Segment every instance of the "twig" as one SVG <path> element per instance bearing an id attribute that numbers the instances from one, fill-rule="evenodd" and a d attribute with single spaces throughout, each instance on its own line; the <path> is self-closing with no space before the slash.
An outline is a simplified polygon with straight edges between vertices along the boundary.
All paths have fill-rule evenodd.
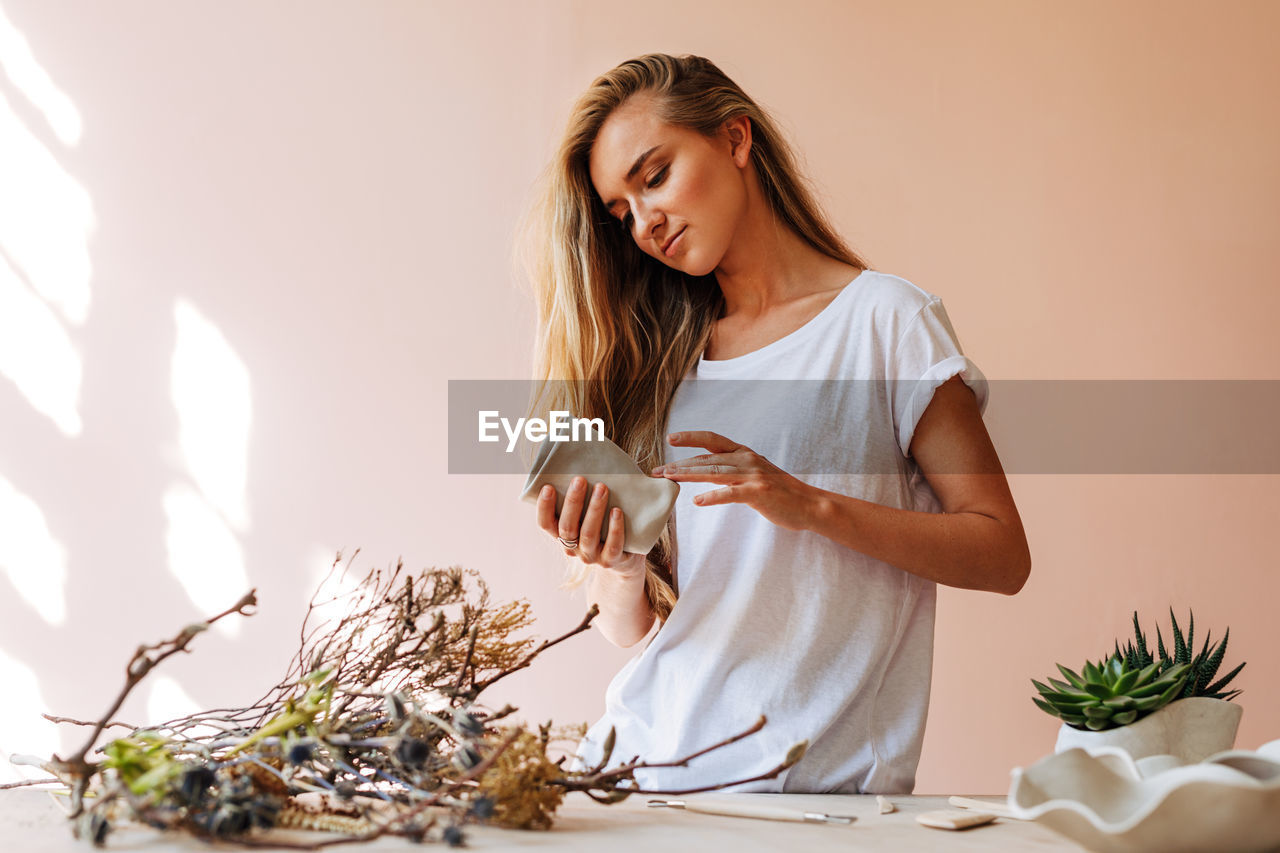
<path id="1" fill-rule="evenodd" d="M 9 783 L 0 784 L 0 790 L 14 789 L 22 787 L 49 784 L 63 784 L 62 780 L 55 777 L 44 779 L 38 779 L 22 780 Z"/>
<path id="2" fill-rule="evenodd" d="M 68 717 L 54 715 L 45 713 L 41 716 L 47 720 L 54 723 L 62 723 L 86 727 L 90 727 L 99 725 L 99 721 L 84 721 Z M 122 727 L 132 731 L 136 731 L 138 727 L 119 721 L 113 721 L 105 724 L 102 728 L 118 727 Z"/>
<path id="3" fill-rule="evenodd" d="M 548 649 L 568 639 L 589 629 L 591 623 L 599 613 L 599 606 L 593 603 L 581 623 L 570 631 L 552 640 L 545 641 L 516 665 L 495 675 L 484 681 L 473 685 L 467 693 L 472 702 L 478 695 L 498 681 L 516 672 L 528 667 L 537 656 Z"/>
<path id="4" fill-rule="evenodd" d="M 189 625 L 173 638 L 150 646 L 139 646 L 126 668 L 126 683 L 107 712 L 93 725 L 93 730 L 81 749 L 67 760 L 54 755 L 47 770 L 66 772 L 76 782 L 72 787 L 72 806 L 70 816 L 75 818 L 84 811 L 82 801 L 94 768 L 85 758 L 110 720 L 117 712 L 135 686 L 158 664 L 179 651 L 185 651 L 187 646 L 196 635 L 218 620 L 233 613 L 253 615 L 245 611 L 256 606 L 256 588 L 247 593 L 235 604 L 203 622 Z M 148 652 L 158 652 L 154 658 L 149 656 Z"/>

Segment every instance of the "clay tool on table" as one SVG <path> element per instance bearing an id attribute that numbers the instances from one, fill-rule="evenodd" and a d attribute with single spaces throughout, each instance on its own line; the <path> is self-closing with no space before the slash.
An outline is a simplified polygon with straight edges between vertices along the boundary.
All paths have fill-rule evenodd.
<path id="1" fill-rule="evenodd" d="M 679 800 L 666 800 L 650 799 L 647 804 L 650 808 L 666 807 L 708 814 L 772 820 L 836 824 L 851 824 L 856 820 L 856 816 L 848 815 L 834 815 L 768 806 L 717 802 L 716 803 Z"/>
<path id="2" fill-rule="evenodd" d="M 955 807 L 975 810 L 994 814 L 1002 818 L 1018 820 L 1022 819 L 1015 816 L 1010 808 L 1005 804 L 985 801 L 959 796 L 951 796 L 948 800 L 949 804 Z"/>

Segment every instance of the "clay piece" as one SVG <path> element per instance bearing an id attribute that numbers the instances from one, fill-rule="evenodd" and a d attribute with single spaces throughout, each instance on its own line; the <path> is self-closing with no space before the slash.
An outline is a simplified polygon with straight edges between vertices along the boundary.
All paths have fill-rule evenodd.
<path id="1" fill-rule="evenodd" d="M 1253 750 L 1228 750 L 1191 764 L 1173 755 L 1148 756 L 1138 760 L 1119 747 L 1073 748 L 1045 757 L 1027 769 L 1014 768 L 1008 802 L 1015 817 L 1036 820 L 1089 849 L 1099 851 L 1159 850 L 1168 853 L 1211 850 L 1229 853 L 1270 850 L 1280 847 L 1280 739 Z"/>
<path id="2" fill-rule="evenodd" d="M 928 827 L 950 830 L 957 830 L 966 829 L 990 823 L 996 820 L 997 816 L 993 814 L 961 809 L 942 809 L 923 813 L 917 816 L 917 822 Z"/>

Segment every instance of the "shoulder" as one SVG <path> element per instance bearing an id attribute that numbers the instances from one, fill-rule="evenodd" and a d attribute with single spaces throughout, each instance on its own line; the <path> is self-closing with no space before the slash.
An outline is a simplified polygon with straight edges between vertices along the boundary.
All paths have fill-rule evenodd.
<path id="1" fill-rule="evenodd" d="M 867 269 L 850 285 L 854 290 L 848 303 L 850 311 L 858 315 L 863 324 L 869 324 L 889 334 L 900 333 L 927 308 L 941 301 L 938 296 L 899 276 Z"/>
<path id="2" fill-rule="evenodd" d="M 880 271 L 866 270 L 855 282 L 862 296 L 869 302 L 876 306 L 902 313 L 913 314 L 931 303 L 939 300 L 938 296 L 901 277 Z"/>

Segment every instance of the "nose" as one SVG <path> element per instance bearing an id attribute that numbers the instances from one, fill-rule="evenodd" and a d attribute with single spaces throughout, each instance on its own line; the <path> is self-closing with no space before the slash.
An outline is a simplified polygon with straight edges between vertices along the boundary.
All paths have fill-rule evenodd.
<path id="1" fill-rule="evenodd" d="M 647 204 L 637 205 L 635 216 L 637 238 L 641 240 L 652 240 L 655 236 L 656 230 L 665 220 L 664 215 L 656 208 Z"/>

